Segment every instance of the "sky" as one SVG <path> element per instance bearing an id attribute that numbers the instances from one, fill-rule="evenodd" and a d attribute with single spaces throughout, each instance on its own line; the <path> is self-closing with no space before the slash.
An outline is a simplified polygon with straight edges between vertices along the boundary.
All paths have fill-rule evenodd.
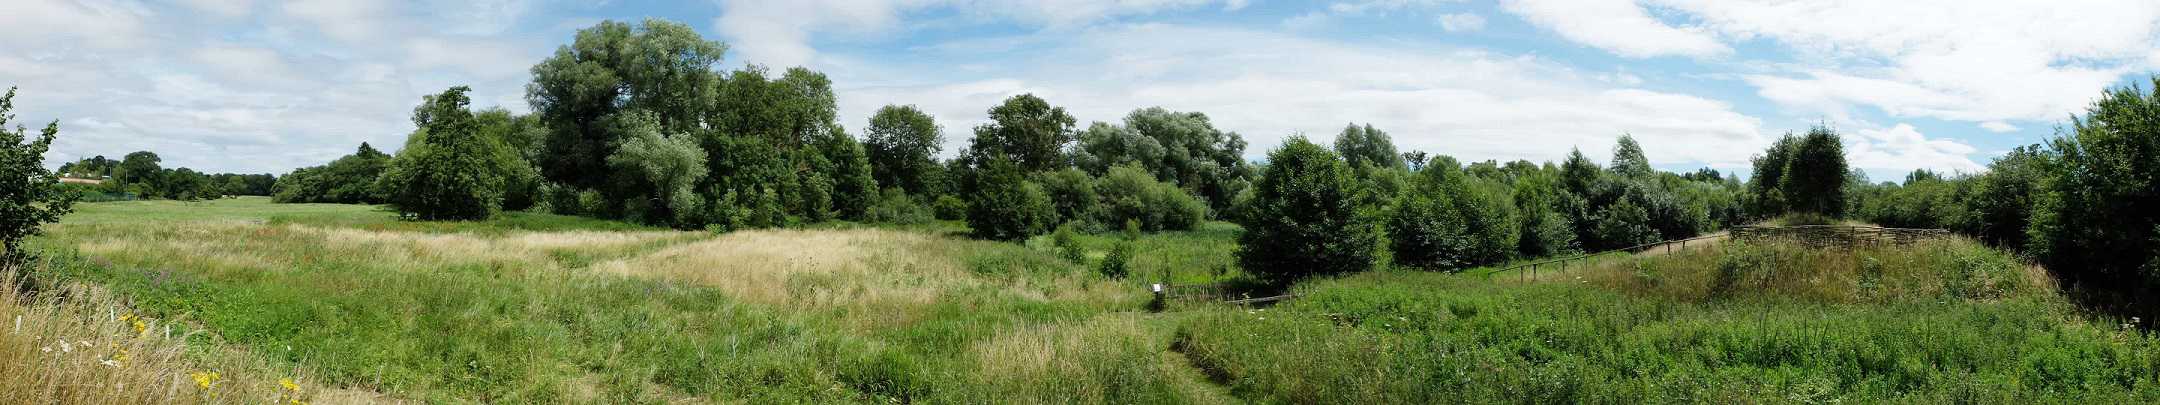
<path id="1" fill-rule="evenodd" d="M 422 96 L 460 84 L 474 87 L 475 107 L 530 111 L 524 95 L 530 67 L 598 21 L 656 18 L 682 22 L 729 47 L 722 68 L 806 66 L 832 77 L 844 125 L 857 132 L 880 105 L 916 104 L 943 125 L 947 155 L 964 143 L 992 106 L 1009 96 L 1031 92 L 1067 109 L 1082 122 L 1118 122 L 1131 110 L 1150 107 L 1200 112 L 1249 141 L 1248 159 L 1260 160 L 1287 137 L 1302 134 L 1325 144 L 1348 123 L 1369 124 L 1392 134 L 1398 148 L 1455 156 L 1461 160 L 1559 160 L 1573 147 L 1602 162 L 1621 133 L 1637 138 L 1655 167 L 1677 171 L 1706 167 L 1745 174 L 1749 159 L 1782 134 L 1825 125 L 1842 133 L 1851 164 L 1878 180 L 1893 180 L 1914 169 L 1975 173 L 2012 147 L 2045 141 L 2109 87 L 2144 85 L 2160 67 L 2160 1 L 1824 0 L 1367 0 L 1325 1 L 1219 0 L 482 0 L 460 1 L 342 0 L 10 0 L 0 19 L 0 86 L 20 86 L 15 122 L 37 127 L 56 119 L 63 129 L 47 163 L 150 149 L 168 165 L 212 172 L 281 173 L 348 155 L 361 141 L 394 150 L 413 128 L 409 115 Z"/>

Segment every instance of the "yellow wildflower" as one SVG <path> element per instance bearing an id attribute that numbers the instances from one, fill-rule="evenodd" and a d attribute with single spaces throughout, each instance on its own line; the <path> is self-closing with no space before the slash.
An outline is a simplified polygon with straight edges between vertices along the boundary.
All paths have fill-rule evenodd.
<path id="1" fill-rule="evenodd" d="M 279 385 L 285 389 L 291 391 L 298 392 L 300 388 L 294 380 L 287 378 L 283 378 L 279 380 Z"/>
<path id="2" fill-rule="evenodd" d="M 208 389 L 220 379 L 219 373 L 212 371 L 207 372 L 203 371 L 191 372 L 191 376 L 200 388 L 204 389 Z"/>

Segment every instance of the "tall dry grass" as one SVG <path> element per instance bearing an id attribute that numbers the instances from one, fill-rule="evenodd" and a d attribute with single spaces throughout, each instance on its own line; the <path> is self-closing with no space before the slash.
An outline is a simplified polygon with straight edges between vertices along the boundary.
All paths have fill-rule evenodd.
<path id="1" fill-rule="evenodd" d="M 298 372 L 276 372 L 271 366 L 219 348 L 201 348 L 191 355 L 186 327 L 134 315 L 129 308 L 103 289 L 74 282 L 31 292 L 21 270 L 0 270 L 0 318 L 8 322 L 0 336 L 0 388 L 0 404 L 164 404 L 221 403 L 304 403 L 315 399 L 323 391 Z M 358 401 L 369 396 L 340 393 L 337 397 Z"/>

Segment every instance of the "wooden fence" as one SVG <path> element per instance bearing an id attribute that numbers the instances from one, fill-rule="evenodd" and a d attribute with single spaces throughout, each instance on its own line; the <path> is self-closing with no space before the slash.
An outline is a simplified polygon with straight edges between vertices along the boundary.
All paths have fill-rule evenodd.
<path id="1" fill-rule="evenodd" d="M 1734 227 L 1730 232 L 1736 240 L 1751 242 L 1789 242 L 1817 248 L 1844 247 L 1885 244 L 1901 245 L 1950 236 L 1950 231 L 1943 229 L 1917 229 L 1846 225 L 1810 225 L 1777 227 L 1755 226 Z"/>
<path id="2" fill-rule="evenodd" d="M 1554 259 L 1514 265 L 1483 274 L 1489 279 L 1499 273 L 1516 272 L 1525 280 L 1535 279 L 1539 271 L 1564 271 L 1571 267 L 1580 267 L 1589 265 L 1588 261 L 1596 260 L 1612 255 L 1630 255 L 1658 250 L 1662 249 L 1666 253 L 1687 249 L 1689 244 L 1693 243 L 1699 245 L 1706 244 L 1708 240 L 1727 238 L 1728 234 L 1712 234 L 1685 239 L 1664 241 Z"/>

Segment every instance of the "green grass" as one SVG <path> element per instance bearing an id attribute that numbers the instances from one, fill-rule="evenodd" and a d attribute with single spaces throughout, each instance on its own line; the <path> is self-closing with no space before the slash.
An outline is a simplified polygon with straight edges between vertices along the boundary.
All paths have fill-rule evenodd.
<path id="1" fill-rule="evenodd" d="M 1813 251 L 1787 246 L 1736 246 L 1619 263 L 1536 282 L 1488 281 L 1476 276 L 1399 272 L 1373 273 L 1301 285 L 1302 299 L 1266 310 L 1219 309 L 1196 315 L 1179 330 L 1179 347 L 1231 383 L 1237 395 L 1262 402 L 1323 403 L 1510 401 L 1533 402 L 2152 402 L 2160 379 L 2160 344 L 2137 331 L 2085 320 L 2009 257 L 1963 240 L 1904 249 L 1876 248 L 1844 253 Z"/>
<path id="2" fill-rule="evenodd" d="M 1166 402 L 1190 395 L 1172 385 L 1162 358 L 1171 327 L 1134 314 L 1144 306 L 1145 292 L 1094 277 L 1091 271 L 1019 245 L 870 230 L 760 231 L 717 237 L 706 233 L 661 231 L 602 221 L 516 214 L 485 222 L 404 223 L 373 207 L 268 204 L 243 198 L 202 203 L 144 202 L 88 204 L 37 240 L 61 265 L 40 277 L 90 281 L 127 297 L 138 312 L 200 325 L 195 346 L 229 348 L 309 370 L 318 383 L 424 401 L 553 402 L 647 402 L 748 400 L 752 402 L 942 402 L 1043 401 Z M 668 259 L 760 248 L 798 238 L 838 238 L 838 244 L 783 251 L 768 264 L 721 271 Z M 772 294 L 739 294 L 723 281 L 766 280 L 737 272 L 799 265 L 771 282 Z M 860 261 L 803 264 L 804 259 L 862 249 Z"/>
<path id="3" fill-rule="evenodd" d="M 403 221 L 375 206 L 270 204 L 261 198 L 196 202 L 90 203 L 34 241 L 55 264 L 35 277 L 100 285 L 140 313 L 200 330 L 185 345 L 195 364 L 269 363 L 255 370 L 291 370 L 347 397 L 442 402 L 586 403 L 721 402 L 1146 403 L 1752 402 L 2153 402 L 2160 377 L 2160 343 L 2138 331 L 2091 319 L 2063 300 L 2044 275 L 1997 251 L 1964 240 L 1841 251 L 1735 244 L 1646 258 L 1615 256 L 1532 279 L 1392 270 L 1308 281 L 1292 287 L 1302 298 L 1264 309 L 1201 304 L 1148 313 L 1144 284 L 1165 280 L 1183 284 L 1235 281 L 1236 225 L 1209 222 L 1196 231 L 1143 234 L 1135 242 L 1131 277 L 1108 280 L 1094 271 L 1121 235 L 1077 235 L 1080 261 L 1064 259 L 1050 236 L 1018 244 L 965 239 L 965 225 L 948 221 L 897 227 L 840 223 L 715 235 L 564 216 L 510 213 L 488 221 L 429 223 Z"/>

